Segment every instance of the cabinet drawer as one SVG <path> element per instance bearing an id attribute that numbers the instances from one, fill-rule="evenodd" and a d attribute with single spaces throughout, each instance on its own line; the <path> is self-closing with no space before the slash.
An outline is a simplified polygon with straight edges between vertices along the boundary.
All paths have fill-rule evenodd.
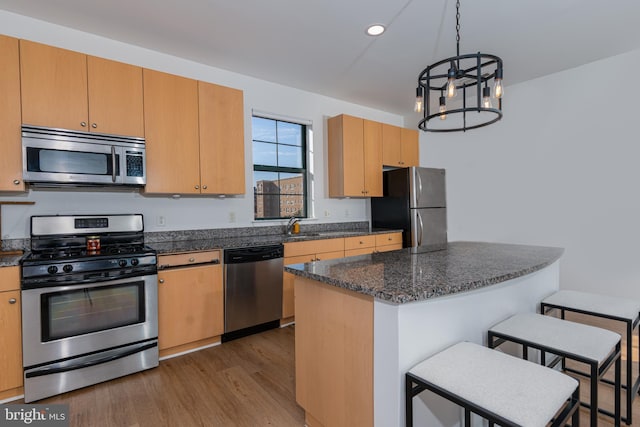
<path id="1" fill-rule="evenodd" d="M 321 253 L 316 254 L 316 261 L 335 259 L 339 258 L 343 258 L 345 255 L 345 251 L 340 250 L 340 251 L 327 252 Z"/>
<path id="2" fill-rule="evenodd" d="M 376 247 L 381 246 L 387 245 L 402 244 L 402 233 L 394 233 L 380 234 L 376 235 L 376 242 L 375 240 Z"/>
<path id="3" fill-rule="evenodd" d="M 0 291 L 19 290 L 20 288 L 20 271 L 18 266 L 14 266 L 10 267 L 0 267 Z"/>
<path id="4" fill-rule="evenodd" d="M 298 242 L 284 243 L 284 254 L 285 258 L 295 256 L 317 254 L 327 252 L 344 251 L 344 238 L 336 238 L 334 239 L 327 239 Z"/>
<path id="5" fill-rule="evenodd" d="M 359 248 L 355 249 L 345 250 L 345 256 L 347 257 L 361 255 L 370 254 L 374 252 L 376 248 L 370 247 L 362 247 L 364 248 Z"/>
<path id="6" fill-rule="evenodd" d="M 162 255 L 158 256 L 158 268 L 166 268 L 186 265 L 208 263 L 221 263 L 221 250 L 213 250 L 211 251 L 196 252 L 168 255 Z"/>
<path id="7" fill-rule="evenodd" d="M 289 257 L 285 257 L 284 260 L 284 265 L 312 262 L 316 260 L 316 254 L 308 254 L 306 255 L 301 255 Z"/>
<path id="8" fill-rule="evenodd" d="M 375 247 L 376 241 L 376 237 L 373 235 L 366 235 L 364 236 L 348 237 L 344 239 L 345 241 L 345 250 L 349 250 L 363 248 Z"/>
<path id="9" fill-rule="evenodd" d="M 376 246 L 376 252 L 383 252 L 397 250 L 402 249 L 402 244 L 400 243 L 396 244 L 386 245 L 379 246 Z"/>

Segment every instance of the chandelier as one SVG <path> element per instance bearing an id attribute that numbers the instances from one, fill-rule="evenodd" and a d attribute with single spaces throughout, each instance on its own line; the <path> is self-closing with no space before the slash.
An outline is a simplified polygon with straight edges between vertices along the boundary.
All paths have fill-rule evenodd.
<path id="1" fill-rule="evenodd" d="M 421 130 L 429 132 L 445 132 L 464 131 L 481 127 L 494 123 L 502 118 L 503 74 L 502 60 L 498 56 L 482 53 L 460 55 L 460 0 L 456 1 L 456 56 L 445 59 L 428 66 L 419 74 L 414 111 L 423 113 L 423 117 L 417 125 Z"/>

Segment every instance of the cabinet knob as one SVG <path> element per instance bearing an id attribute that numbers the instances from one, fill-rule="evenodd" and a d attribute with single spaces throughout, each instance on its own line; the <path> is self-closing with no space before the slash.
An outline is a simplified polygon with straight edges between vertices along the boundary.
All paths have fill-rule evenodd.
<path id="1" fill-rule="evenodd" d="M 82 122 L 79 124 L 83 127 L 86 127 L 86 122 L 82 121 L 84 122 Z"/>
<path id="2" fill-rule="evenodd" d="M 322 260 L 318 257 L 316 257 L 314 261 L 319 261 Z"/>
<path id="3" fill-rule="evenodd" d="M 91 127 L 93 128 L 97 128 L 97 124 L 96 123 L 92 123 Z"/>
<path id="4" fill-rule="evenodd" d="M 159 279 L 159 283 L 161 284 L 165 282 L 164 279 Z"/>
<path id="5" fill-rule="evenodd" d="M 208 188 L 207 185 L 203 185 L 203 187 L 202 188 L 206 190 Z"/>
<path id="6" fill-rule="evenodd" d="M 194 187 L 196 190 L 199 189 L 199 185 L 195 185 Z"/>
<path id="7" fill-rule="evenodd" d="M 14 185 L 18 185 L 22 182 L 20 180 L 16 179 L 14 181 L 13 179 L 13 183 Z"/>
<path id="8" fill-rule="evenodd" d="M 12 298 L 8 300 L 9 304 L 14 304 L 18 301 L 14 298 Z"/>
<path id="9" fill-rule="evenodd" d="M 192 257 L 187 260 L 191 263 L 195 262 L 195 258 L 193 257 Z"/>

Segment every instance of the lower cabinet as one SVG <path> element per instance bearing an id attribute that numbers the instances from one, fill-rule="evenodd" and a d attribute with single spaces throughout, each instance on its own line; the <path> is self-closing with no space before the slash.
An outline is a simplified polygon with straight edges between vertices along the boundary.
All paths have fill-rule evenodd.
<path id="1" fill-rule="evenodd" d="M 18 266 L 0 268 L 0 349 L 0 394 L 0 400 L 20 395 L 23 391 L 22 343 L 21 336 L 21 310 L 20 287 L 20 271 Z"/>
<path id="2" fill-rule="evenodd" d="M 284 263 L 285 265 L 311 262 L 330 259 L 341 258 L 345 256 L 344 245 L 344 238 L 337 238 L 333 239 L 316 240 L 299 242 L 285 243 Z M 284 272 L 283 277 L 283 304 L 282 319 L 286 321 L 292 320 L 295 315 L 293 283 L 294 277 L 292 274 Z"/>
<path id="3" fill-rule="evenodd" d="M 161 357 L 205 346 L 219 341 L 224 329 L 224 320 L 223 273 L 221 264 L 203 264 L 190 266 L 171 263 L 177 260 L 184 259 L 186 263 L 199 261 L 198 255 L 183 254 L 164 257 L 159 256 L 159 264 L 162 269 L 158 273 L 159 348 Z M 220 255 L 219 251 L 213 251 L 218 253 L 218 263 Z"/>
<path id="4" fill-rule="evenodd" d="M 402 248 L 403 241 L 401 232 L 394 233 L 376 234 L 375 239 L 376 252 L 383 252 L 397 250 Z"/>

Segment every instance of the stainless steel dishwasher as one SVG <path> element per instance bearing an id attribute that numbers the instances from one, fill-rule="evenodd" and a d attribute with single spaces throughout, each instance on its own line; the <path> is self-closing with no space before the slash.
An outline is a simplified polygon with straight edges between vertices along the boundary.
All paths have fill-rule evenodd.
<path id="1" fill-rule="evenodd" d="M 225 326 L 222 341 L 226 341 L 250 334 L 279 326 L 282 310 L 283 260 L 283 244 L 224 250 L 225 274 Z"/>

